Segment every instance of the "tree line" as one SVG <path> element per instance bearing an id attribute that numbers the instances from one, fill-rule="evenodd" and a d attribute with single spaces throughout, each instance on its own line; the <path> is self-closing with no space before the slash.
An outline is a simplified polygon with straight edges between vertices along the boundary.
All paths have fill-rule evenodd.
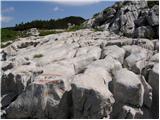
<path id="1" fill-rule="evenodd" d="M 68 24 L 70 23 L 71 25 L 76 24 L 74 25 L 79 25 L 85 21 L 85 19 L 81 17 L 73 16 L 69 16 L 71 17 L 67 17 L 60 19 L 54 20 L 56 19 L 44 20 L 36 20 L 29 22 L 23 23 L 23 22 L 19 24 L 16 24 L 16 26 L 12 28 L 9 28 L 17 31 L 21 31 L 26 30 L 31 28 L 46 29 L 64 29 L 68 28 Z"/>

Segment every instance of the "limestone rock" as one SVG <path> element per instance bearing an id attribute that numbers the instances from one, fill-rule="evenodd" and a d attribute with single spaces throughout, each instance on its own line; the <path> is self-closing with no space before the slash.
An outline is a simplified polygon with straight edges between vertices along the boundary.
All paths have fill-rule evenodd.
<path id="1" fill-rule="evenodd" d="M 109 118 L 109 116 L 112 110 L 112 104 L 114 103 L 114 99 L 110 91 L 107 89 L 104 81 L 98 73 L 88 73 L 87 71 L 87 73 L 79 75 L 76 76 L 73 81 L 72 88 L 72 96 L 73 102 L 74 118 L 102 118 L 106 117 Z M 101 87 L 98 86 L 100 85 Z"/>
<path id="2" fill-rule="evenodd" d="M 18 97 L 14 102 L 10 104 L 8 108 L 6 110 L 7 116 L 5 117 L 10 118 L 45 118 L 46 115 L 50 115 L 47 117 L 51 118 L 55 118 L 56 114 L 56 104 L 57 106 L 59 102 L 62 95 L 63 95 L 64 91 L 65 90 L 63 81 L 59 80 L 38 80 L 28 86 L 26 90 L 21 94 Z M 54 111 L 55 109 L 55 113 Z"/>
<path id="3" fill-rule="evenodd" d="M 149 12 L 148 16 L 147 17 L 148 23 L 152 26 L 160 25 L 159 24 L 159 7 L 160 6 L 156 5 L 154 6 L 153 6 Z"/>
<path id="4" fill-rule="evenodd" d="M 122 64 L 124 59 L 125 51 L 121 48 L 117 47 L 119 46 L 114 45 L 113 46 L 109 46 L 103 49 L 102 57 L 105 58 L 103 57 L 110 56 L 114 58 L 112 59 L 120 60 L 118 61 Z"/>
<path id="5" fill-rule="evenodd" d="M 122 69 L 118 71 L 114 74 L 114 79 L 113 84 L 115 100 L 125 104 L 129 104 L 137 106 L 141 106 L 143 105 L 143 101 L 144 89 L 140 79 L 139 78 L 139 77 L 132 72 L 127 70 L 128 69 Z"/>
<path id="6" fill-rule="evenodd" d="M 152 28 L 153 27 L 147 26 L 142 26 L 137 28 L 136 28 L 134 32 L 134 37 L 138 38 L 136 37 L 141 38 L 150 38 L 148 39 L 154 38 L 155 34 Z"/>
<path id="7" fill-rule="evenodd" d="M 143 114 L 142 110 L 139 108 L 135 108 L 125 105 L 122 107 L 122 111 L 120 117 L 119 115 L 119 119 L 134 119 L 141 118 L 141 117 Z"/>

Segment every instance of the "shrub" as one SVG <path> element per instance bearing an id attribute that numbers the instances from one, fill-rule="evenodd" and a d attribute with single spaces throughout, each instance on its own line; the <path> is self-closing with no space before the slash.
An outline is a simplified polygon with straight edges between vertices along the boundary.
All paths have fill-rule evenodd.
<path id="1" fill-rule="evenodd" d="M 35 58 L 39 58 L 43 57 L 43 54 L 36 54 L 32 57 Z"/>
<path id="2" fill-rule="evenodd" d="M 99 13 L 95 13 L 93 16 L 94 18 L 98 16 Z"/>
<path id="3" fill-rule="evenodd" d="M 112 12 L 112 8 L 107 8 L 103 10 L 103 13 L 108 14 Z"/>

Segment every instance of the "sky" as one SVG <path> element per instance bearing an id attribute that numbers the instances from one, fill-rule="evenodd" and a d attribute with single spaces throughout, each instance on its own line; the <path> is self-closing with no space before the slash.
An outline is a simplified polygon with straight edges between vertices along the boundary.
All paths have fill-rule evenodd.
<path id="1" fill-rule="evenodd" d="M 62 18 L 70 16 L 80 16 L 86 19 L 87 19 L 91 18 L 94 14 L 101 11 L 109 6 L 113 5 L 115 1 L 111 1 L 91 0 L 82 0 L 74 2 L 73 1 L 59 0 L 54 0 L 50 1 L 2 1 L 1 4 L 1 18 L 0 16 L 1 26 L 4 27 L 11 27 L 16 25 L 14 24 L 18 24 L 22 22 L 24 22 L 23 23 L 32 21 L 33 20 L 45 20 Z"/>

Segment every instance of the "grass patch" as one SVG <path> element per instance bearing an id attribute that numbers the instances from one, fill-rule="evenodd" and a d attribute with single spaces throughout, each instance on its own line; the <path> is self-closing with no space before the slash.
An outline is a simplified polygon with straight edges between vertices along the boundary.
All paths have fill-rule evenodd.
<path id="1" fill-rule="evenodd" d="M 60 33 L 63 31 L 56 31 L 44 30 L 39 30 L 40 33 L 39 36 L 45 36 L 47 35 Z"/>
<path id="2" fill-rule="evenodd" d="M 17 39 L 20 34 L 16 31 L 11 30 L 7 29 L 1 29 L 1 42 L 13 41 L 13 40 Z"/>
<path id="3" fill-rule="evenodd" d="M 9 29 L 2 28 L 1 30 L 0 28 L 1 36 L 1 48 L 3 48 L 11 44 L 13 42 L 11 41 L 14 41 L 18 38 L 23 37 L 27 37 L 26 32 L 20 31 L 16 31 Z M 9 42 L 10 40 L 11 42 Z"/>
<path id="4" fill-rule="evenodd" d="M 39 58 L 43 57 L 43 54 L 36 54 L 32 57 L 35 58 Z"/>
<path id="5" fill-rule="evenodd" d="M 68 29 L 67 32 L 76 31 L 82 29 L 84 29 L 85 28 L 83 24 L 79 24 L 81 25 L 76 25 Z"/>
<path id="6" fill-rule="evenodd" d="M 103 29 L 99 28 L 94 28 L 93 30 L 94 32 L 103 31 Z"/>

